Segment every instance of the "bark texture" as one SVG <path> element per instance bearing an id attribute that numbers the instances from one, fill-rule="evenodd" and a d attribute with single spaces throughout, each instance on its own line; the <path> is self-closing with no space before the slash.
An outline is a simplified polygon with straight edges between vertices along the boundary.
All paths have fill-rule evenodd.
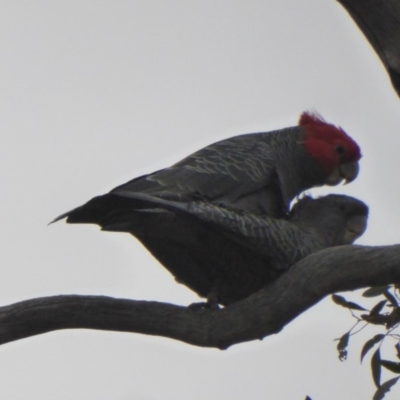
<path id="1" fill-rule="evenodd" d="M 295 318 L 329 294 L 341 291 L 358 289 L 363 287 L 388 284 L 400 281 L 400 245 L 374 247 L 356 246 L 344 246 L 326 249 L 313 254 L 298 262 L 285 274 L 272 284 L 246 299 L 220 310 L 200 309 L 196 310 L 165 303 L 119 299 L 101 296 L 88 296 L 68 295 L 31 299 L 0 308 L 0 344 L 56 330 L 82 328 L 115 331 L 132 332 L 167 337 L 198 346 L 225 349 L 234 344 L 259 339 L 278 332 Z"/>
<path id="2" fill-rule="evenodd" d="M 383 63 L 390 77 L 392 84 L 400 98 L 400 0 L 338 0 L 341 5 L 346 9 L 368 40 Z"/>

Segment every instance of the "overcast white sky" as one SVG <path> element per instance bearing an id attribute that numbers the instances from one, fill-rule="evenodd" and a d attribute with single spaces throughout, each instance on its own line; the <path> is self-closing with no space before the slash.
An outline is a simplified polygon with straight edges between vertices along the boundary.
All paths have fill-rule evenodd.
<path id="1" fill-rule="evenodd" d="M 0 1 L 0 96 L 1 252 L 0 305 L 4 305 L 29 298 L 61 294 L 88 294 L 163 301 L 186 305 L 199 298 L 177 282 L 129 235 L 104 233 L 91 226 L 46 225 L 56 216 L 132 178 L 169 165 L 205 145 L 240 133 L 270 130 L 295 125 L 301 111 L 315 108 L 329 121 L 342 126 L 363 148 L 360 177 L 352 185 L 312 193 L 342 192 L 360 198 L 370 205 L 370 227 L 358 243 L 373 245 L 400 242 L 398 172 L 400 105 L 381 63 L 346 12 L 333 0 L 295 0 L 223 1 L 219 0 L 119 1 Z M 165 400 L 242 399 L 303 400 L 307 394 L 314 400 L 369 399 L 374 391 L 368 364 L 359 366 L 361 344 L 375 332 L 353 339 L 348 362 L 338 362 L 334 341 L 354 323 L 346 311 L 332 305 L 329 298 L 296 320 L 278 335 L 255 342 L 238 345 L 224 352 L 194 347 L 173 340 L 132 334 L 80 330 L 55 332 L 0 346 L 0 396 L 5 399 Z M 398 399 L 400 387 L 385 398 Z"/>

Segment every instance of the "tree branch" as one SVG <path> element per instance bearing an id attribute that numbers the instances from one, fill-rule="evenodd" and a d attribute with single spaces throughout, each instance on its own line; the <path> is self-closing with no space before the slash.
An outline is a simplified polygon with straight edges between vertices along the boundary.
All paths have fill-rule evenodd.
<path id="1" fill-rule="evenodd" d="M 341 5 L 345 8 L 364 34 L 382 61 L 391 79 L 392 85 L 400 98 L 400 0 L 338 0 Z"/>
<path id="2" fill-rule="evenodd" d="M 346 246 L 330 248 L 311 255 L 294 265 L 290 270 L 271 285 L 242 301 L 220 310 L 201 309 L 197 310 L 165 303 L 117 299 L 101 296 L 87 296 L 69 295 L 39 298 L 24 301 L 0 308 L 0 344 L 56 330 L 81 328 L 131 332 L 168 337 L 199 346 L 224 349 L 234 344 L 257 339 L 279 332 L 282 328 L 303 312 L 314 305 L 326 296 L 335 292 L 358 289 L 367 286 L 384 285 L 400 281 L 400 245 L 378 247 Z"/>

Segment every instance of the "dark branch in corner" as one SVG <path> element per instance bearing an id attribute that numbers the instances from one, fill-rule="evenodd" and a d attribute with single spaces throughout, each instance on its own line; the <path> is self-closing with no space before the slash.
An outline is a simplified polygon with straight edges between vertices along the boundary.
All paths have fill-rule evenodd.
<path id="1" fill-rule="evenodd" d="M 345 8 L 364 34 L 383 63 L 390 77 L 392 84 L 400 98 L 400 2 L 396 0 L 338 0 L 341 5 Z"/>
<path id="2" fill-rule="evenodd" d="M 389 284 L 400 280 L 400 245 L 375 247 L 345 246 L 327 249 L 313 254 L 299 262 L 274 283 L 243 301 L 220 310 L 193 310 L 183 307 L 165 303 L 117 299 L 101 296 L 87 296 L 69 295 L 40 298 L 28 300 L 0 308 L 0 344 L 56 330 L 81 328 L 138 333 L 168 337 L 198 346 L 224 349 L 234 344 L 261 338 L 278 332 L 295 318 L 329 294 L 340 291 L 352 290 L 369 286 Z"/>

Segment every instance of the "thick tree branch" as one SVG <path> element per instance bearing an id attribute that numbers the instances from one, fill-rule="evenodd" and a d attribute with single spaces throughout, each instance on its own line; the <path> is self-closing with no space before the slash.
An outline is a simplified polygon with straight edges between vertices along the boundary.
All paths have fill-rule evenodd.
<path id="1" fill-rule="evenodd" d="M 338 0 L 341 5 L 347 10 L 360 29 L 364 34 L 380 58 L 389 74 L 393 86 L 400 98 L 400 0 Z"/>
<path id="2" fill-rule="evenodd" d="M 140 333 L 168 337 L 198 346 L 224 348 L 237 343 L 258 339 L 278 332 L 292 320 L 329 294 L 339 291 L 352 290 L 368 286 L 383 285 L 400 281 L 400 245 L 375 247 L 347 246 L 326 249 L 301 260 L 277 281 L 243 301 L 220 310 L 194 310 L 179 306 L 164 303 L 118 299 L 100 296 L 86 296 L 70 295 L 40 298 L 24 301 L 0 308 L 0 344 L 60 329 L 82 328 Z"/>

